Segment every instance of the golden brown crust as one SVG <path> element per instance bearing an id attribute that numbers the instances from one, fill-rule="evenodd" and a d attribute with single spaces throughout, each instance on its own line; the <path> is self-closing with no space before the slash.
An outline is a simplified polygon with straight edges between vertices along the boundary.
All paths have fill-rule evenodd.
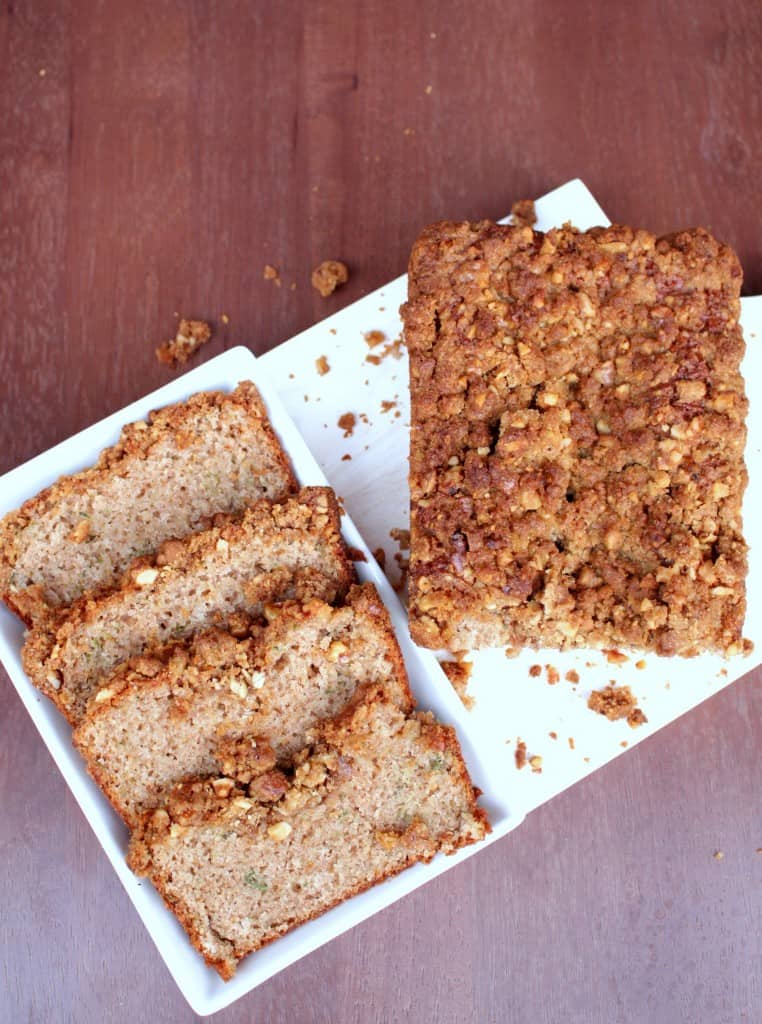
<path id="1" fill-rule="evenodd" d="M 295 491 L 298 486 L 288 459 L 269 421 L 264 404 L 255 385 L 250 381 L 242 381 L 232 393 L 206 392 L 193 395 L 186 401 L 151 412 L 145 420 L 124 425 L 118 442 L 102 452 L 94 466 L 72 475 L 64 476 L 0 520 L 0 598 L 29 626 L 48 614 L 51 606 L 40 583 L 20 588 L 12 586 L 11 577 L 18 558 L 24 530 L 32 523 L 44 516 L 55 513 L 62 500 L 71 495 L 83 495 L 97 490 L 111 478 L 128 473 L 131 465 L 146 459 L 154 446 L 169 436 L 174 437 L 179 448 L 194 443 L 193 426 L 204 413 L 227 406 L 236 406 L 262 431 L 268 443 L 271 456 L 284 478 L 284 493 Z"/>
<path id="2" fill-rule="evenodd" d="M 738 322 L 741 269 L 733 252 L 700 228 L 661 239 L 620 225 L 581 233 L 567 226 L 547 233 L 483 222 L 476 224 L 441 223 L 426 228 L 413 249 L 403 322 L 412 366 L 410 628 L 419 645 L 465 650 L 477 646 L 621 646 L 687 656 L 709 649 L 732 655 L 744 649 L 746 546 L 741 533 L 741 503 L 747 479 L 743 458 L 747 402 L 739 367 L 745 347 Z"/>

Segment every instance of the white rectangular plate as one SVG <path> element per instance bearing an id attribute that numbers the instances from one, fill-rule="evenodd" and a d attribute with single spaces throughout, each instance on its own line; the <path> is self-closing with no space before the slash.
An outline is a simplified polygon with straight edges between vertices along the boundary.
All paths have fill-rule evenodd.
<path id="1" fill-rule="evenodd" d="M 475 852 L 480 846 L 471 846 L 450 857 L 439 855 L 428 865 L 419 865 L 354 898 L 246 958 L 231 982 L 224 983 L 193 949 L 179 925 L 150 884 L 135 877 L 124 864 L 128 837 L 126 828 L 86 772 L 83 762 L 71 745 L 71 729 L 52 704 L 33 687 L 24 674 L 20 658 L 24 627 L 10 612 L 0 608 L 0 658 L 46 744 L 115 869 L 174 978 L 192 1008 L 201 1015 L 214 1013 L 249 991 L 276 972 Z M 207 363 L 0 478 L 0 517 L 65 473 L 92 465 L 102 448 L 116 442 L 122 425 L 145 417 L 150 410 L 175 402 L 202 390 L 231 390 L 243 379 L 253 380 L 260 390 L 274 428 L 289 455 L 300 485 L 321 485 L 327 481 L 252 353 L 240 346 Z M 475 784 L 483 790 L 482 802 L 494 828 L 489 843 L 518 825 L 524 814 L 508 799 L 492 761 L 495 753 L 466 728 L 467 715 L 431 652 L 416 649 L 409 637 L 406 616 L 399 600 L 347 514 L 342 518 L 342 531 L 347 544 L 364 552 L 367 561 L 355 563 L 360 580 L 374 583 L 390 613 L 410 677 L 411 688 L 421 708 L 433 710 L 441 720 L 455 725 Z"/>
<path id="2" fill-rule="evenodd" d="M 762 594 L 762 523 L 747 515 L 747 535 L 752 546 L 747 635 L 757 644 L 753 657 L 728 661 L 706 656 L 685 662 L 648 657 L 645 669 L 607 664 L 599 653 L 534 652 L 509 661 L 500 650 L 475 655 L 471 690 L 476 698 L 475 710 L 466 712 L 430 653 L 416 649 L 409 640 L 405 613 L 349 517 L 358 525 L 370 548 L 385 547 L 389 567 L 397 549 L 388 532 L 408 524 L 407 460 L 409 407 L 406 354 L 387 356 L 378 366 L 368 362 L 364 333 L 380 329 L 391 343 L 402 331 L 397 310 L 407 295 L 404 276 L 256 360 L 245 348 L 232 349 L 13 471 L 0 480 L 0 516 L 65 473 L 91 465 L 103 447 L 115 441 L 122 425 L 200 390 L 233 388 L 242 378 L 256 381 L 302 485 L 329 482 L 343 498 L 348 515 L 342 522 L 347 543 L 365 552 L 368 562 L 356 565 L 361 579 L 374 581 L 392 615 L 418 701 L 455 726 L 494 828 L 491 842 L 518 825 L 525 813 L 623 752 L 622 743 L 634 744 L 753 668 L 759 661 Z M 71 748 L 69 726 L 25 678 L 19 657 L 23 628 L 4 608 L 0 612 L 0 659 L 186 999 L 202 1016 L 220 1010 L 282 968 L 482 848 L 484 843 L 414 868 L 353 899 L 247 958 L 227 985 L 203 963 L 151 886 L 135 878 L 124 863 L 127 833 Z M 537 202 L 538 226 L 541 230 L 570 220 L 582 229 L 608 221 L 583 184 L 575 180 Z M 631 684 L 650 721 L 638 731 L 593 715 L 585 705 L 590 691 L 612 678 Z M 749 348 L 744 370 L 751 389 L 762 377 L 762 358 L 755 337 L 762 335 L 762 298 L 743 301 L 743 322 Z M 762 400 L 752 401 L 747 460 L 752 470 L 746 508 L 760 507 L 762 479 L 757 471 L 762 445 Z M 531 754 L 543 756 L 542 773 L 515 770 L 515 742 L 520 735 Z M 346 437 L 336 421 L 347 411 L 359 417 L 353 435 Z M 558 669 L 562 680 L 553 687 L 546 683 L 546 664 Z M 331 370 L 319 377 L 314 360 L 325 354 Z M 581 677 L 577 687 L 563 680 L 564 673 L 573 667 Z M 528 676 L 532 664 L 544 666 L 540 677 Z M 384 412 L 382 401 L 398 403 Z"/>

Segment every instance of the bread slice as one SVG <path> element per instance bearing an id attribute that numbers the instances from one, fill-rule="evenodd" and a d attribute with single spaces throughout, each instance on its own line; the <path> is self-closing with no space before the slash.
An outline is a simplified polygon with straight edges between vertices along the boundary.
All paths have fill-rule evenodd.
<path id="1" fill-rule="evenodd" d="M 305 743 L 307 730 L 319 720 L 335 716 L 348 702 L 360 684 L 380 684 L 388 699 L 408 713 L 413 706 L 402 656 L 387 611 L 372 584 L 351 587 L 344 607 L 334 608 L 319 599 L 266 606 L 267 627 L 254 627 L 254 635 L 239 640 L 228 632 L 211 631 L 148 656 L 136 657 L 103 681 L 74 735 L 75 745 L 86 759 L 89 771 L 129 825 L 139 815 L 163 802 L 180 777 L 229 771 L 248 782 L 253 774 L 288 764 Z M 243 746 L 250 750 L 256 763 L 233 766 Z"/>
<path id="2" fill-rule="evenodd" d="M 248 508 L 241 518 L 185 538 L 166 542 L 154 558 L 136 560 L 116 589 L 80 600 L 29 632 L 22 654 L 25 670 L 35 684 L 51 697 L 73 725 L 80 720 L 99 679 L 132 656 L 217 625 L 223 628 L 235 614 L 260 615 L 266 602 L 294 598 L 305 601 L 313 596 L 330 602 L 343 597 L 354 575 L 341 538 L 339 508 L 332 489 L 312 486 L 276 505 L 263 500 Z"/>
<path id="3" fill-rule="evenodd" d="M 319 725 L 302 751 L 283 795 L 274 801 L 263 799 L 258 791 L 248 793 L 229 779 L 187 781 L 176 786 L 166 806 L 144 816 L 132 837 L 127 860 L 135 872 L 149 877 L 207 962 L 226 980 L 231 978 L 241 958 L 350 897 L 420 861 L 429 861 L 439 849 L 447 853 L 483 838 L 490 830 L 485 813 L 476 806 L 476 793 L 469 778 L 454 731 L 436 722 L 431 712 L 406 715 L 377 688 L 369 688 L 335 720 Z"/>
<path id="4" fill-rule="evenodd" d="M 254 384 L 245 380 L 230 395 L 218 392 L 195 394 L 188 401 L 153 412 L 147 420 L 125 425 L 118 444 L 103 451 L 95 467 L 61 479 L 0 521 L 0 597 L 30 625 L 49 609 L 69 604 L 87 592 L 115 585 L 120 575 L 136 557 L 155 551 L 164 540 L 195 532 L 215 513 L 239 513 L 246 505 L 263 498 L 278 500 L 297 488 L 288 460 L 270 425 L 263 403 Z"/>

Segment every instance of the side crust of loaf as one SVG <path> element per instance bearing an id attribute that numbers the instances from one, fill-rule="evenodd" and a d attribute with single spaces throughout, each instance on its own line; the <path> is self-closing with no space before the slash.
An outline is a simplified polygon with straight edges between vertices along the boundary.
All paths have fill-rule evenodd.
<path id="1" fill-rule="evenodd" d="M 331 488 L 309 486 L 281 503 L 257 502 L 240 517 L 181 540 L 168 541 L 155 555 L 136 560 L 115 589 L 81 599 L 29 631 L 22 653 L 25 670 L 35 685 L 48 695 L 73 725 L 79 722 L 100 678 L 131 657 L 214 626 L 223 627 L 234 614 L 261 615 L 266 603 L 288 599 L 306 600 L 315 597 L 331 602 L 342 598 L 355 577 L 340 532 L 340 509 Z"/>
<path id="2" fill-rule="evenodd" d="M 217 629 L 132 659 L 102 681 L 73 737 L 89 771 L 128 825 L 168 797 L 172 785 L 184 776 L 234 770 L 236 779 L 288 766 L 305 743 L 307 731 L 319 720 L 334 717 L 351 698 L 358 686 L 377 682 L 388 699 L 409 714 L 413 701 L 402 656 L 387 611 L 372 584 L 351 587 L 344 605 L 336 609 L 317 599 L 266 606 L 267 626 L 251 625 L 251 635 L 239 638 Z M 244 743 L 247 737 L 255 737 L 255 765 L 248 763 L 240 770 L 227 767 L 229 747 Z"/>
<path id="3" fill-rule="evenodd" d="M 445 222 L 428 227 L 415 245 L 410 262 L 409 298 L 402 312 L 412 372 L 410 622 L 415 642 L 431 648 L 620 646 L 686 657 L 708 650 L 731 655 L 748 649 L 743 637 L 747 549 L 742 533 L 741 508 L 747 477 L 744 461 L 746 398 L 739 366 L 745 346 L 739 325 L 741 270 L 734 252 L 700 228 L 661 238 L 620 225 L 580 232 L 568 226 L 543 234 L 524 227 Z"/>
<path id="4" fill-rule="evenodd" d="M 187 401 L 152 412 L 146 420 L 125 425 L 117 444 L 103 451 L 94 467 L 61 479 L 0 520 L 0 598 L 30 626 L 55 607 L 71 603 L 86 592 L 111 587 L 137 554 L 158 548 L 164 540 L 199 530 L 216 513 L 239 513 L 244 505 L 261 498 L 277 501 L 298 487 L 287 457 L 271 425 L 258 390 L 252 382 L 244 381 L 231 393 L 211 392 L 192 395 Z M 169 484 L 181 489 L 168 504 L 163 500 Z"/>
<path id="5" fill-rule="evenodd" d="M 219 797 L 212 780 L 191 780 L 177 785 L 165 807 L 143 816 L 131 840 L 127 861 L 135 872 L 149 877 L 208 964 L 228 981 L 242 957 L 414 863 L 429 861 L 440 850 L 448 854 L 483 838 L 491 829 L 467 772 L 454 731 L 436 722 L 430 713 L 405 714 L 385 699 L 382 690 L 369 688 L 338 717 L 314 730 L 282 797 L 275 802 L 259 802 L 238 785 Z M 401 808 L 386 806 L 391 792 Z"/>

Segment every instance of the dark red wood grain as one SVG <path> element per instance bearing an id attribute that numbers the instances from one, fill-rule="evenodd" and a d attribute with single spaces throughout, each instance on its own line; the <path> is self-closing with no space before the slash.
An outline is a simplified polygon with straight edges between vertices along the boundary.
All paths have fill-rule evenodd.
<path id="1" fill-rule="evenodd" d="M 738 250 L 749 293 L 762 292 L 762 8 L 756 0 L 625 4 L 570 0 L 536 2 L 242 2 L 3 0 L 0 23 L 0 472 L 10 468 L 169 379 L 152 350 L 172 333 L 175 313 L 204 316 L 218 328 L 208 356 L 241 341 L 260 353 L 404 270 L 411 241 L 431 219 L 503 215 L 516 198 L 540 194 L 574 176 L 583 178 L 612 218 L 663 232 L 703 223 Z M 321 1022 L 641 1022 L 750 1022 L 762 1019 L 760 894 L 762 704 L 758 671 L 531 816 L 518 832 L 282 973 L 214 1020 Z M 0 681 L 0 1021 L 171 1022 L 193 1019 L 7 681 Z M 324 258 L 344 258 L 352 269 L 350 284 L 325 301 L 309 285 L 310 270 Z M 282 288 L 262 279 L 265 262 L 280 268 Z"/>

